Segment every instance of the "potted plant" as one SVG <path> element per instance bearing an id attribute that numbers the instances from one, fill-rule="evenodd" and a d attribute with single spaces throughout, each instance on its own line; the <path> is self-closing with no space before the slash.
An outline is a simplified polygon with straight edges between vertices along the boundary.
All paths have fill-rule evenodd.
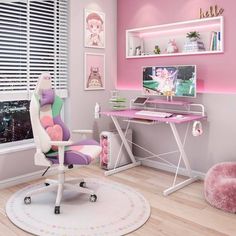
<path id="1" fill-rule="evenodd" d="M 200 33 L 196 31 L 192 31 L 186 34 L 188 35 L 186 37 L 191 41 L 195 41 L 199 39 L 200 39 Z"/>

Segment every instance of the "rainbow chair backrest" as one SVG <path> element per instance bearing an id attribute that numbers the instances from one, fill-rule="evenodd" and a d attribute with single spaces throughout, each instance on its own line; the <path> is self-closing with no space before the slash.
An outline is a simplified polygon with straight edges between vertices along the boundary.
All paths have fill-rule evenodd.
<path id="1" fill-rule="evenodd" d="M 61 98 L 54 94 L 54 90 L 52 89 L 51 78 L 50 74 L 46 73 L 40 75 L 39 79 L 34 92 L 31 99 L 30 106 L 30 115 L 32 128 L 38 155 L 40 152 L 41 154 L 46 153 L 52 150 L 56 151 L 56 147 L 52 146 L 49 141 L 65 141 L 69 140 L 70 136 L 69 130 L 66 126 L 61 119 L 60 114 L 62 108 L 63 102 Z"/>

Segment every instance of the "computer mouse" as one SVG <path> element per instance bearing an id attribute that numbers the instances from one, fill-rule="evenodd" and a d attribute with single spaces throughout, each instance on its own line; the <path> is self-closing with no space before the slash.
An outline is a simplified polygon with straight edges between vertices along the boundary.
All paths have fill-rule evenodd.
<path id="1" fill-rule="evenodd" d="M 185 116 L 181 115 L 176 115 L 176 118 L 179 119 L 183 118 Z"/>

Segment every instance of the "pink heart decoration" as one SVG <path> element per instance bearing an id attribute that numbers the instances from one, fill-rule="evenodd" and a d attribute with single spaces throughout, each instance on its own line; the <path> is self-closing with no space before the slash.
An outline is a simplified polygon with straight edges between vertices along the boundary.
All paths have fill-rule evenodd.
<path id="1" fill-rule="evenodd" d="M 55 125 L 51 127 L 48 127 L 46 130 L 48 134 L 52 141 L 62 141 L 63 137 L 63 131 L 60 125 Z M 58 149 L 58 147 L 56 146 L 52 146 L 52 148 L 51 149 L 55 151 L 59 150 Z"/>
<path id="2" fill-rule="evenodd" d="M 51 117 L 47 115 L 45 116 L 43 116 L 40 120 L 40 121 L 42 125 L 45 129 L 48 127 L 55 125 L 54 124 L 52 117 Z"/>

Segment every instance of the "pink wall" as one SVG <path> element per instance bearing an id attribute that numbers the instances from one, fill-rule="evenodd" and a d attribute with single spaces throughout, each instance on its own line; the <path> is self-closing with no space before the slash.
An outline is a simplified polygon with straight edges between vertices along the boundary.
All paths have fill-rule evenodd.
<path id="1" fill-rule="evenodd" d="M 219 93 L 236 93 L 236 76 L 235 72 L 236 66 L 236 32 L 235 28 L 236 22 L 236 0 L 179 0 L 175 1 L 171 0 L 118 0 L 118 31 L 117 35 L 118 51 L 118 70 L 117 89 L 122 89 L 139 90 L 141 83 L 141 67 L 148 65 L 165 65 L 188 64 L 197 64 L 198 80 L 198 92 Z M 131 59 L 125 59 L 125 29 L 170 23 L 195 19 L 199 19 L 199 9 L 201 8 L 205 10 L 210 6 L 216 4 L 224 9 L 224 54 L 206 55 L 200 55 L 168 57 Z"/>

